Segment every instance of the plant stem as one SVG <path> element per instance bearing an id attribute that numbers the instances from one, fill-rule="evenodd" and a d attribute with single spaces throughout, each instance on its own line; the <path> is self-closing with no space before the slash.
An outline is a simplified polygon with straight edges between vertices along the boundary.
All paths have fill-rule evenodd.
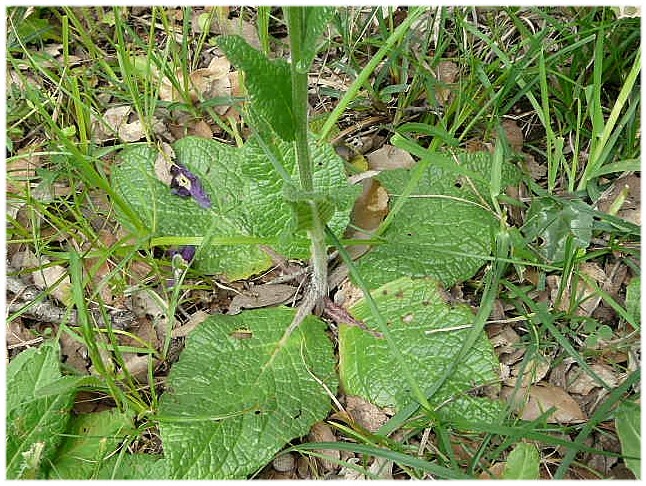
<path id="1" fill-rule="evenodd" d="M 308 75 L 307 70 L 300 72 L 298 64 L 302 56 L 302 42 L 304 35 L 304 7 L 287 7 L 287 19 L 290 38 L 290 45 L 292 62 L 290 66 L 291 70 L 292 92 L 292 112 L 294 121 L 296 153 L 301 185 L 303 190 L 307 192 L 313 191 L 312 163 L 311 164 L 308 140 Z"/>
<path id="2" fill-rule="evenodd" d="M 296 154 L 301 186 L 305 193 L 314 193 L 312 164 L 308 141 L 308 74 L 307 69 L 302 69 L 303 55 L 302 48 L 305 35 L 305 9 L 301 7 L 286 7 L 286 14 L 290 38 L 292 95 L 292 111 L 294 119 Z M 312 214 L 312 225 L 307 234 L 311 240 L 312 268 L 311 286 L 299 312 L 286 332 L 287 337 L 313 309 L 319 309 L 323 298 L 327 293 L 327 247 L 325 241 L 325 225 L 319 216 L 318 204 L 313 196 L 309 203 Z"/>

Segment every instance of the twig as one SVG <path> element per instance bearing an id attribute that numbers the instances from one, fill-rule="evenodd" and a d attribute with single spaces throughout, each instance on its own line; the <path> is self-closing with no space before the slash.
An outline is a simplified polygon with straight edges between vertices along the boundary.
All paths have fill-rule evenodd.
<path id="1" fill-rule="evenodd" d="M 78 325 L 78 315 L 76 310 L 60 307 L 46 298 L 46 294 L 35 287 L 27 284 L 18 277 L 7 275 L 7 289 L 15 295 L 14 301 L 8 304 L 8 312 L 25 314 L 34 319 L 46 322 L 59 324 L 64 323 L 74 326 Z M 137 318 L 130 310 L 120 310 L 114 309 L 108 311 L 112 327 L 121 330 L 130 328 Z M 91 310 L 90 312 L 95 322 L 101 325 L 105 325 L 102 313 L 98 310 Z"/>

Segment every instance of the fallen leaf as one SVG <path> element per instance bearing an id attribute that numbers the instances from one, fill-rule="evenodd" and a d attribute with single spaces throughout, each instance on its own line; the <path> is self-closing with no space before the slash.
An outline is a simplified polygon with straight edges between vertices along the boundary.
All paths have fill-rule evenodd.
<path id="1" fill-rule="evenodd" d="M 130 123 L 124 123 L 119 126 L 118 131 L 118 137 L 121 141 L 126 142 L 133 142 L 138 141 L 145 137 L 145 128 L 141 120 L 136 120 Z"/>
<path id="2" fill-rule="evenodd" d="M 512 400 L 512 405 L 523 420 L 531 421 L 536 419 L 553 407 L 556 409 L 551 413 L 547 419 L 547 423 L 562 423 L 567 424 L 584 422 L 588 419 L 576 401 L 562 388 L 552 385 L 547 384 L 543 385 L 532 385 L 528 388 L 521 388 L 516 396 L 512 397 L 515 388 L 509 387 L 504 387 L 501 393 L 502 397 L 508 400 Z"/>
<path id="3" fill-rule="evenodd" d="M 641 178 L 639 174 L 631 173 L 614 180 L 610 187 L 602 193 L 597 203 L 598 209 L 604 213 L 615 214 L 620 217 L 635 224 L 640 225 L 641 186 L 640 182 Z"/>
<path id="4" fill-rule="evenodd" d="M 524 136 L 522 130 L 518 126 L 514 120 L 505 119 L 502 123 L 502 128 L 506 136 L 508 142 L 513 151 L 518 152 L 522 150 L 524 142 Z"/>
<path id="5" fill-rule="evenodd" d="M 453 97 L 453 87 L 451 86 L 456 80 L 459 73 L 459 68 L 457 64 L 452 61 L 444 60 L 439 62 L 436 68 L 436 75 L 440 85 L 436 87 L 434 91 L 437 101 L 444 105 L 450 103 Z"/>
<path id="6" fill-rule="evenodd" d="M 49 288 L 48 294 L 64 305 L 69 305 L 71 302 L 71 281 L 67 269 L 59 265 L 44 266 L 36 270 L 32 275 L 34 285 L 39 289 L 44 290 Z M 43 261 L 41 265 L 46 265 L 49 261 Z"/>
<path id="7" fill-rule="evenodd" d="M 190 332 L 207 319 L 209 315 L 206 311 L 199 310 L 192 314 L 187 322 L 181 326 L 173 329 L 171 336 L 173 339 L 187 336 Z"/>
<path id="8" fill-rule="evenodd" d="M 497 462 L 479 475 L 478 479 L 485 480 L 501 480 L 506 466 L 506 462 Z"/>
<path id="9" fill-rule="evenodd" d="M 170 186 L 173 177 L 171 173 L 171 167 L 175 162 L 176 158 L 175 153 L 170 144 L 162 141 L 158 147 L 158 153 L 154 165 L 154 170 L 158 180 L 167 185 Z"/>
<path id="10" fill-rule="evenodd" d="M 87 347 L 82 343 L 72 337 L 69 333 L 64 332 L 59 335 L 59 340 L 61 348 L 62 361 L 69 367 L 83 374 L 87 374 L 89 364 Z"/>
<path id="11" fill-rule="evenodd" d="M 213 132 L 209 124 L 202 120 L 198 120 L 197 123 L 193 124 L 189 126 L 188 135 L 192 135 L 200 137 L 209 139 L 213 137 Z M 216 107 L 216 112 L 218 112 L 217 108 L 223 108 L 221 107 Z M 229 107 L 224 107 L 227 109 Z"/>
<path id="12" fill-rule="evenodd" d="M 385 144 L 379 149 L 365 156 L 371 170 L 388 170 L 400 168 L 410 168 L 415 165 L 415 161 L 409 152 L 390 145 Z"/>
<path id="13" fill-rule="evenodd" d="M 286 453 L 285 454 L 281 454 L 272 461 L 272 466 L 274 470 L 284 473 L 290 471 L 294 470 L 296 466 L 296 459 L 293 453 Z"/>
<path id="14" fill-rule="evenodd" d="M 6 192 L 16 194 L 21 194 L 30 183 L 32 179 L 36 177 L 36 169 L 40 168 L 41 164 L 41 160 L 40 155 L 34 153 L 34 147 L 27 147 L 20 150 L 17 157 L 6 160 Z"/>
<path id="15" fill-rule="evenodd" d="M 149 361 L 153 359 L 152 367 L 153 367 L 159 362 L 147 354 L 140 356 L 134 353 L 124 353 L 124 362 L 125 368 L 130 374 L 134 380 L 140 383 L 147 383 L 148 377 Z"/>
<path id="16" fill-rule="evenodd" d="M 346 397 L 345 408 L 347 412 L 358 425 L 373 433 L 376 433 L 378 429 L 388 421 L 389 417 L 384 410 L 358 396 L 349 395 Z"/>
<path id="17" fill-rule="evenodd" d="M 312 428 L 308 436 L 308 440 L 312 442 L 336 442 L 337 439 L 329 425 L 324 422 L 317 422 Z M 325 449 L 313 451 L 328 457 L 334 460 L 317 458 L 317 460 L 325 472 L 331 472 L 337 470 L 339 466 L 333 460 L 340 461 L 340 450 Z"/>
<path id="18" fill-rule="evenodd" d="M 594 389 L 602 386 L 593 377 L 583 370 L 577 369 L 578 375 L 574 380 L 567 388 L 569 392 L 583 395 L 587 395 Z M 612 368 L 603 364 L 593 364 L 589 367 L 611 388 L 615 388 L 619 385 L 619 381 Z"/>
<path id="19" fill-rule="evenodd" d="M 264 307 L 286 303 L 296 295 L 297 288 L 293 286 L 285 284 L 263 284 L 254 287 L 248 291 L 238 294 L 233 298 L 228 311 L 230 315 L 240 313 L 242 309 L 251 309 Z"/>
<path id="20" fill-rule="evenodd" d="M 537 353 L 527 362 L 523 369 L 523 362 L 519 362 L 511 368 L 510 372 L 511 376 L 505 380 L 505 384 L 509 386 L 515 386 L 516 382 L 521 371 L 523 373 L 521 386 L 526 387 L 542 380 L 547 374 L 550 369 L 550 363 L 547 357 Z"/>
<path id="21" fill-rule="evenodd" d="M 374 232 L 385 218 L 389 212 L 388 204 L 389 200 L 388 193 L 379 182 L 371 178 L 361 181 L 363 188 L 363 192 L 355 202 L 351 216 L 351 223 L 346 235 L 349 239 L 368 239 L 372 237 Z M 369 250 L 369 245 L 353 245 L 349 247 L 350 256 L 354 259 L 358 258 Z"/>

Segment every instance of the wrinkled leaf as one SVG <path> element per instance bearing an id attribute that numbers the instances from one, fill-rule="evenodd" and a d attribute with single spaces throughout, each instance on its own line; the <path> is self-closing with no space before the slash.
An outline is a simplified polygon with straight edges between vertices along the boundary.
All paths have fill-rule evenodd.
<path id="1" fill-rule="evenodd" d="M 493 232 L 500 226 L 492 211 L 483 206 L 483 201 L 489 193 L 486 182 L 492 165 L 491 154 L 461 154 L 459 166 L 447 158 L 441 168 L 432 164 L 423 176 L 411 198 L 403 207 L 383 235 L 385 242 L 376 246 L 358 262 L 359 269 L 371 289 L 402 276 L 417 278 L 429 276 L 441 281 L 446 287 L 472 277 L 485 262 L 492 250 Z M 410 170 L 399 169 L 383 172 L 378 179 L 388 191 L 393 202 L 404 189 L 410 177 Z M 505 162 L 502 167 L 502 188 L 516 181 L 517 171 Z M 471 173 L 474 177 L 467 178 L 459 173 Z M 448 164 L 454 164 L 453 170 Z"/>
<path id="2" fill-rule="evenodd" d="M 419 280 L 402 278 L 374 290 L 372 294 L 408 367 L 422 390 L 441 377 L 453 361 L 470 331 L 474 316 L 467 306 L 450 307 L 445 302 L 436 282 L 429 279 Z M 386 340 L 375 336 L 355 326 L 341 325 L 339 329 L 339 371 L 344 390 L 347 394 L 358 395 L 377 405 L 402 408 L 414 400 L 397 360 L 392 356 Z M 439 414 L 448 421 L 493 421 L 500 410 L 500 404 L 487 399 L 471 396 L 468 392 L 481 385 L 497 380 L 497 361 L 487 337 L 482 333 L 455 372 L 430 400 L 431 405 L 437 406 Z M 349 310 L 355 318 L 364 322 L 368 328 L 378 330 L 364 298 Z"/>
<path id="3" fill-rule="evenodd" d="M 508 456 L 503 476 L 504 479 L 519 479 L 526 480 L 539 479 L 539 475 L 540 457 L 539 452 L 534 444 L 522 443 L 518 443 Z"/>
<path id="4" fill-rule="evenodd" d="M 112 455 L 126 435 L 135 431 L 132 416 L 114 409 L 101 412 L 81 415 L 73 419 L 58 450 L 54 459 L 54 466 L 48 479 L 92 479 L 108 457 Z"/>
<path id="5" fill-rule="evenodd" d="M 563 423 L 568 424 L 585 422 L 587 417 L 578 404 L 563 388 L 549 384 L 532 385 L 528 388 L 521 388 L 514 397 L 512 389 L 504 388 L 502 395 L 510 398 L 512 405 L 523 420 L 532 421 L 537 419 L 542 416 L 547 412 L 552 410 L 546 420 L 549 423 Z"/>
<path id="6" fill-rule="evenodd" d="M 309 241 L 305 232 L 296 233 L 291 205 L 283 197 L 283 179 L 278 175 L 262 150 L 253 142 L 248 142 L 239 149 L 216 141 L 187 136 L 173 146 L 178 163 L 188 168 L 199 180 L 211 203 L 211 208 L 202 208 L 194 198 L 173 195 L 169 187 L 156 178 L 154 165 L 158 154 L 154 149 L 144 146 L 132 147 L 122 153 L 122 163 L 113 169 L 112 178 L 114 190 L 126 200 L 151 232 L 151 236 L 204 237 L 210 235 L 221 244 L 202 247 L 197 253 L 194 264 L 197 269 L 206 273 L 219 274 L 230 280 L 240 279 L 267 269 L 271 264 L 270 257 L 257 246 L 260 242 L 291 258 L 305 258 L 309 256 Z M 341 160 L 329 145 L 320 145 L 311 142 L 311 151 L 315 168 L 313 176 L 317 193 L 333 202 L 335 211 L 328 224 L 338 235 L 345 229 L 355 196 L 359 189 L 348 185 Z M 293 146 L 280 142 L 277 147 L 288 171 L 297 180 L 297 171 Z M 126 218 L 122 217 L 122 224 L 133 227 Z"/>
<path id="7" fill-rule="evenodd" d="M 288 441 L 306 434 L 313 424 L 325 417 L 330 408 L 330 398 L 320 381 L 334 394 L 337 386 L 332 345 L 325 333 L 326 325 L 316 318 L 308 316 L 282 347 L 278 344 L 294 315 L 294 309 L 272 308 L 244 312 L 236 316 L 214 315 L 189 335 L 186 348 L 169 374 L 166 393 L 162 397 L 159 410 L 160 432 L 166 456 L 170 463 L 174 479 L 225 479 L 244 478 L 266 464 Z M 245 330 L 244 336 L 237 334 L 241 330 Z"/>
<path id="8" fill-rule="evenodd" d="M 558 262 L 564 260 L 567 241 L 571 240 L 573 249 L 585 248 L 589 245 L 592 234 L 593 217 L 590 209 L 584 202 L 577 200 L 558 199 L 550 197 L 534 199 L 526 215 L 526 223 L 523 227 L 523 232 L 530 241 L 535 240 L 537 249 L 543 257 L 552 262 Z"/>
<path id="9" fill-rule="evenodd" d="M 641 479 L 641 468 L 640 464 L 641 444 L 641 416 L 640 405 L 630 401 L 626 401 L 619 406 L 616 412 L 616 417 L 615 421 L 617 433 L 621 444 L 622 454 L 627 457 L 624 460 L 627 466 L 633 473 L 637 479 Z"/>
<path id="10" fill-rule="evenodd" d="M 130 480 L 134 479 L 143 480 L 165 480 L 171 478 L 168 460 L 160 455 L 138 453 L 140 454 L 136 454 L 114 455 L 104 462 L 102 467 L 97 474 L 96 479 L 109 480 Z"/>
<path id="11" fill-rule="evenodd" d="M 61 379 L 59 366 L 60 362 L 58 342 L 46 342 L 38 348 L 27 349 L 12 360 L 7 368 L 7 396 L 6 421 L 7 425 L 6 454 L 6 474 L 8 479 L 30 479 L 41 478 L 43 470 L 48 466 L 62 439 L 62 435 L 67 426 L 76 390 L 68 389 L 59 394 L 48 394 L 42 397 L 39 390 Z"/>
<path id="12" fill-rule="evenodd" d="M 267 121 L 283 140 L 290 141 L 294 140 L 295 124 L 292 111 L 291 90 L 291 77 L 289 65 L 281 59 L 270 60 L 261 52 L 253 48 L 241 36 L 220 36 L 217 43 L 231 62 L 245 73 L 245 85 L 249 94 L 253 108 L 258 114 Z"/>

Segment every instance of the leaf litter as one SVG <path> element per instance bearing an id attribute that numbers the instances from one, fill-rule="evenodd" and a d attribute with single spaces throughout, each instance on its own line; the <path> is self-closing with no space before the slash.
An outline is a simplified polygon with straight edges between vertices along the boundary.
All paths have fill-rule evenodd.
<path id="1" fill-rule="evenodd" d="M 539 373 L 530 363 L 522 377 L 531 405 L 526 405 L 520 415 L 528 413 L 530 418 L 552 406 L 556 406 L 556 412 L 550 416 L 550 420 L 563 423 L 577 423 L 591 412 L 594 403 L 576 407 L 572 402 L 574 395 L 588 395 L 595 391 L 602 391 L 597 382 L 571 364 L 561 377 L 564 381 L 559 385 L 548 383 L 557 381 L 558 375 L 550 357 L 545 356 Z M 629 220 L 639 223 L 639 176 L 629 175 L 626 181 L 618 179 L 606 193 L 599 207 L 602 211 L 617 214 Z M 223 76 L 210 65 L 191 73 L 191 98 L 193 102 L 213 96 L 219 92 L 222 96 L 231 96 L 234 77 L 237 84 L 237 75 Z M 117 138 L 125 141 L 142 139 L 141 123 L 133 114 L 122 107 L 117 107 L 122 111 L 105 112 L 104 118 L 110 130 L 96 139 L 100 144 Z M 512 384 L 519 378 L 518 367 L 523 355 L 522 345 L 525 332 L 520 325 L 505 326 L 505 339 L 501 339 L 499 358 L 509 357 L 507 365 L 512 368 L 507 384 Z M 388 208 L 387 195 L 377 194 L 379 190 L 372 188 L 373 194 L 361 209 L 367 211 L 367 216 L 358 217 L 356 222 L 371 230 L 376 229 Z M 573 292 L 582 303 L 576 311 L 586 316 L 593 315 L 602 303 L 588 285 L 581 285 Z M 449 89 L 444 92 L 438 92 L 445 104 L 450 103 L 453 95 L 453 85 L 459 72 L 457 66 L 447 63 L 438 68 L 438 76 Z M 603 353 L 590 367 L 609 384 L 614 385 L 621 382 L 621 378 L 612 366 L 606 363 Z M 611 273 L 610 269 L 595 264 L 582 270 L 604 289 L 608 288 Z M 502 125 L 512 148 L 519 151 L 523 145 L 522 132 L 514 121 L 506 120 Z M 144 334 L 151 330 L 151 319 L 160 318 L 159 308 L 146 304 L 147 310 L 141 314 L 142 329 L 136 329 Z M 536 162 L 530 154 L 524 154 L 525 161 L 538 180 L 545 174 L 545 166 Z M 34 178 L 35 172 L 28 161 L 23 169 L 19 162 L 15 173 L 16 179 Z M 620 296 L 630 276 L 625 273 L 612 282 L 613 295 Z M 213 136 L 210 126 L 203 120 L 193 121 L 193 126 L 205 136 Z M 564 283 L 548 279 L 548 299 L 555 297 L 555 291 Z M 614 354 L 608 363 L 626 363 L 630 358 L 628 353 L 618 356 Z M 21 333 L 19 328 L 11 333 L 20 336 L 17 342 L 23 342 L 30 334 Z M 55 44 L 46 48 L 53 57 L 61 51 Z M 197 315 L 192 329 L 200 325 L 199 311 L 191 312 L 190 316 Z M 567 302 L 571 290 L 568 285 L 560 302 Z M 230 107 L 218 106 L 218 114 L 224 114 Z M 378 158 L 385 150 L 378 148 L 372 158 Z M 66 270 L 61 266 L 57 271 L 61 277 Z M 538 379 L 529 379 L 528 368 Z M 603 351 L 607 343 L 602 341 L 599 348 Z M 45 285 L 51 280 L 47 278 L 40 285 Z M 99 279 L 106 275 L 104 267 Z M 142 268 L 142 274 L 146 274 L 149 270 Z M 163 96 L 173 96 L 172 91 Z M 17 187 L 11 187 L 17 191 L 22 190 Z M 64 301 L 65 295 L 59 295 Z M 21 323 L 17 318 L 14 322 Z"/>

